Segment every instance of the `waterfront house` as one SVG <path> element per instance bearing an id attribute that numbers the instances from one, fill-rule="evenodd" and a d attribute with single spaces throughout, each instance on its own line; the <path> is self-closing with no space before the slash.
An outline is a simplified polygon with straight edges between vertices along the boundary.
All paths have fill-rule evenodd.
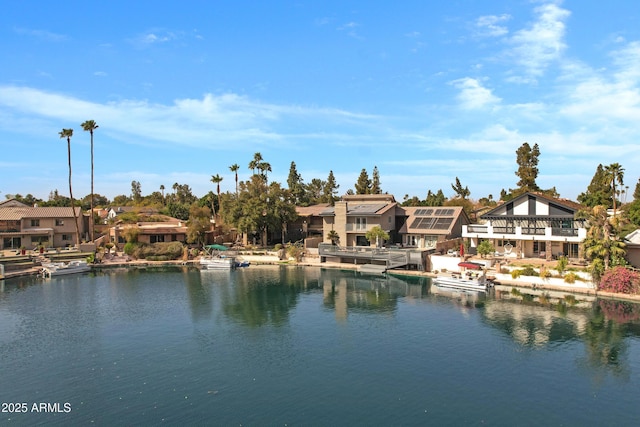
<path id="1" fill-rule="evenodd" d="M 470 223 L 469 219 L 463 208 L 458 206 L 445 206 L 443 207 L 403 207 L 398 209 L 407 217 L 403 225 L 400 227 L 399 232 L 403 246 L 410 248 L 430 249 L 441 252 L 450 249 L 458 249 L 462 232 L 462 228 Z"/>
<path id="2" fill-rule="evenodd" d="M 586 238 L 586 220 L 576 218 L 576 213 L 583 207 L 575 202 L 565 199 L 559 199 L 536 193 L 528 192 L 500 205 L 481 215 L 479 224 L 471 224 L 462 226 L 462 236 L 469 239 L 474 250 L 482 240 L 488 240 L 494 245 L 497 255 L 508 257 L 554 259 L 560 256 L 566 256 L 573 259 L 583 259 L 581 242 Z"/>
<path id="3" fill-rule="evenodd" d="M 326 208 L 319 214 L 323 221 L 323 230 L 322 234 L 324 242 L 330 243 L 327 235 L 332 230 L 338 233 L 340 246 L 369 246 L 370 242 L 366 238 L 366 233 L 376 226 L 380 227 L 390 235 L 390 241 L 395 242 L 397 238 L 396 225 L 397 211 L 397 204 L 393 196 L 388 194 L 368 194 L 364 195 L 344 195 L 340 201 L 335 202 L 335 206 L 330 206 Z"/>
<path id="4" fill-rule="evenodd" d="M 57 248 L 77 245 L 76 236 L 76 228 L 74 224 L 74 215 L 71 207 L 31 207 L 12 199 L 0 204 L 0 250 L 19 249 L 23 247 L 27 249 L 34 249 L 41 245 Z M 87 223 L 83 217 L 80 206 L 75 208 L 81 240 L 87 237 L 85 233 Z"/>
<path id="5" fill-rule="evenodd" d="M 109 229 L 109 240 L 117 245 L 121 249 L 126 242 L 125 235 L 128 228 L 136 228 L 138 242 L 148 244 L 160 242 L 178 242 L 185 243 L 187 234 L 187 226 L 181 221 L 177 219 L 172 219 L 162 222 L 141 222 L 134 224 L 119 224 Z"/>

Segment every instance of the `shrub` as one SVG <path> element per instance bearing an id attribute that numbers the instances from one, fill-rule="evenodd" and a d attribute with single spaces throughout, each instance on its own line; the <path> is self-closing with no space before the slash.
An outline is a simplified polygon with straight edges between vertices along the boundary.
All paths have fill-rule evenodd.
<path id="1" fill-rule="evenodd" d="M 639 283 L 640 277 L 637 273 L 623 267 L 614 267 L 604 273 L 597 289 L 609 292 L 629 294 L 637 294 L 640 289 Z"/>
<path id="2" fill-rule="evenodd" d="M 136 244 L 131 242 L 129 242 L 124 245 L 123 252 L 128 255 L 133 255 L 133 254 L 136 250 Z"/>
<path id="3" fill-rule="evenodd" d="M 566 303 L 572 306 L 578 303 L 575 296 L 570 294 L 567 295 L 565 295 L 564 299 Z"/>
<path id="4" fill-rule="evenodd" d="M 564 277 L 564 282 L 567 283 L 571 284 L 575 283 L 575 282 L 578 277 L 574 272 L 568 272 Z"/>
<path id="5" fill-rule="evenodd" d="M 562 256 L 558 258 L 556 268 L 559 274 L 562 275 L 562 273 L 566 270 L 568 263 L 568 259 L 564 256 Z"/>
<path id="6" fill-rule="evenodd" d="M 163 261 L 182 258 L 184 249 L 182 243 L 178 242 L 160 242 L 147 245 L 139 245 L 133 255 L 137 258 L 142 259 Z"/>
<path id="7" fill-rule="evenodd" d="M 538 276 L 539 274 L 533 267 L 529 266 L 527 266 L 521 270 L 521 275 L 526 276 Z"/>
<path id="8" fill-rule="evenodd" d="M 511 271 L 511 277 L 514 279 L 516 279 L 520 277 L 522 273 L 522 270 L 515 270 Z"/>
<path id="9" fill-rule="evenodd" d="M 542 277 L 540 278 L 545 279 L 550 278 L 552 274 L 551 273 L 547 268 L 543 267 L 540 268 L 539 277 Z"/>

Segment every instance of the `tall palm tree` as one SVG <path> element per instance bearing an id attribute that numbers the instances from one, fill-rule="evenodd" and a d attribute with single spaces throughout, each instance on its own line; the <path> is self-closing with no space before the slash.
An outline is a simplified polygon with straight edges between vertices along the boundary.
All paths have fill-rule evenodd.
<path id="1" fill-rule="evenodd" d="M 222 210 L 220 196 L 220 182 L 224 179 L 218 174 L 214 175 L 216 176 L 212 176 L 211 181 L 212 183 L 217 184 L 217 194 L 219 207 L 218 212 L 219 210 L 218 215 L 220 215 L 220 211 Z M 215 208 L 214 211 L 215 213 Z"/>
<path id="2" fill-rule="evenodd" d="M 616 200 L 617 196 L 616 187 L 616 183 L 623 185 L 624 172 L 624 168 L 618 163 L 614 163 L 604 167 L 607 175 L 607 178 L 613 190 L 613 205 L 614 217 L 616 214 Z"/>
<path id="3" fill-rule="evenodd" d="M 59 135 L 61 139 L 66 138 L 67 142 L 68 152 L 69 185 L 71 206 L 74 218 L 75 227 L 76 233 L 76 241 L 79 246 L 80 243 L 80 239 L 78 221 L 75 209 L 75 205 L 74 200 L 72 193 L 72 178 L 71 155 L 71 149 L 70 142 L 73 135 L 73 129 L 67 129 L 63 128 Z"/>
<path id="4" fill-rule="evenodd" d="M 165 187 L 162 183 L 160 186 L 160 188 L 162 196 L 163 204 L 164 206 L 164 193 Z"/>
<path id="5" fill-rule="evenodd" d="M 256 152 L 252 161 L 251 161 L 248 166 L 250 170 L 251 169 L 253 174 L 255 174 L 255 169 L 258 168 L 263 159 L 263 158 L 260 152 Z"/>
<path id="6" fill-rule="evenodd" d="M 234 164 L 229 167 L 229 168 L 231 171 L 235 173 L 235 181 L 236 197 L 238 193 L 238 171 L 240 167 L 238 164 Z"/>
<path id="7" fill-rule="evenodd" d="M 94 143 L 93 139 L 94 135 L 94 130 L 99 127 L 94 120 L 87 120 L 81 124 L 84 131 L 90 131 L 91 147 L 91 184 L 90 207 L 90 218 L 89 222 L 90 232 L 90 238 L 93 243 L 94 239 Z"/>

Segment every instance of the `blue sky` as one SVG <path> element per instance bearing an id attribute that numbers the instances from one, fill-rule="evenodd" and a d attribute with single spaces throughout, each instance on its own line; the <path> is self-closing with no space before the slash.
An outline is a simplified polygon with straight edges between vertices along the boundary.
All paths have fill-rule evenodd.
<path id="1" fill-rule="evenodd" d="M 253 154 L 258 151 L 274 170 L 269 178 L 285 183 L 292 160 L 306 183 L 334 172 L 342 194 L 354 186 L 361 169 L 379 168 L 383 190 L 401 200 L 405 194 L 424 198 L 428 190 L 454 195 L 451 185 L 457 176 L 475 199 L 516 187 L 516 149 L 526 142 L 539 145 L 541 152 L 537 183 L 544 188 L 556 187 L 562 197 L 573 199 L 587 188 L 598 164 L 621 163 L 631 192 L 640 176 L 640 2 L 633 0 L 518 1 L 514 0 L 433 2 L 429 1 L 201 1 L 163 2 L 114 0 L 107 2 L 65 1 L 20 1 L 0 15 L 0 168 L 0 198 L 17 193 L 46 199 L 52 189 L 68 196 L 67 143 L 57 135 L 62 128 L 73 128 L 72 151 L 74 197 L 90 193 L 90 137 L 79 125 L 90 118 L 100 125 L 95 134 L 95 191 L 110 198 L 131 192 L 131 180 L 139 181 L 144 195 L 175 183 L 188 184 L 198 197 L 214 189 L 210 176 L 222 175 L 221 191 L 235 190 L 230 164 L 240 164 L 240 179 L 247 179 Z"/>

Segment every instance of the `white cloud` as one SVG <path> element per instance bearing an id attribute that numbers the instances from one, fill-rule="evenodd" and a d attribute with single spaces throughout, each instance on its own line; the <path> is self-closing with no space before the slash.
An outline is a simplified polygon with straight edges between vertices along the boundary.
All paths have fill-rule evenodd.
<path id="1" fill-rule="evenodd" d="M 478 34 L 482 36 L 490 36 L 494 37 L 503 36 L 509 32 L 506 26 L 498 25 L 511 19 L 511 16 L 507 14 L 503 14 L 501 15 L 491 15 L 483 16 L 479 17 L 476 21 L 476 26 L 478 29 Z"/>
<path id="2" fill-rule="evenodd" d="M 527 29 L 518 30 L 508 41 L 513 47 L 509 54 L 516 62 L 525 69 L 525 74 L 534 77 L 542 75 L 547 67 L 554 61 L 558 60 L 566 48 L 564 41 L 565 31 L 565 21 L 570 15 L 569 11 L 561 8 L 555 4 L 546 4 L 536 8 L 537 20 Z"/>
<path id="3" fill-rule="evenodd" d="M 18 34 L 25 35 L 41 39 L 42 40 L 53 42 L 59 42 L 67 40 L 69 38 L 65 35 L 55 33 L 45 30 L 32 29 L 26 28 L 14 28 L 14 31 Z"/>
<path id="4" fill-rule="evenodd" d="M 462 107 L 466 109 L 479 109 L 492 104 L 500 103 L 500 98 L 493 95 L 491 90 L 482 86 L 481 82 L 473 78 L 467 77 L 450 82 L 460 91 L 458 98 Z"/>

